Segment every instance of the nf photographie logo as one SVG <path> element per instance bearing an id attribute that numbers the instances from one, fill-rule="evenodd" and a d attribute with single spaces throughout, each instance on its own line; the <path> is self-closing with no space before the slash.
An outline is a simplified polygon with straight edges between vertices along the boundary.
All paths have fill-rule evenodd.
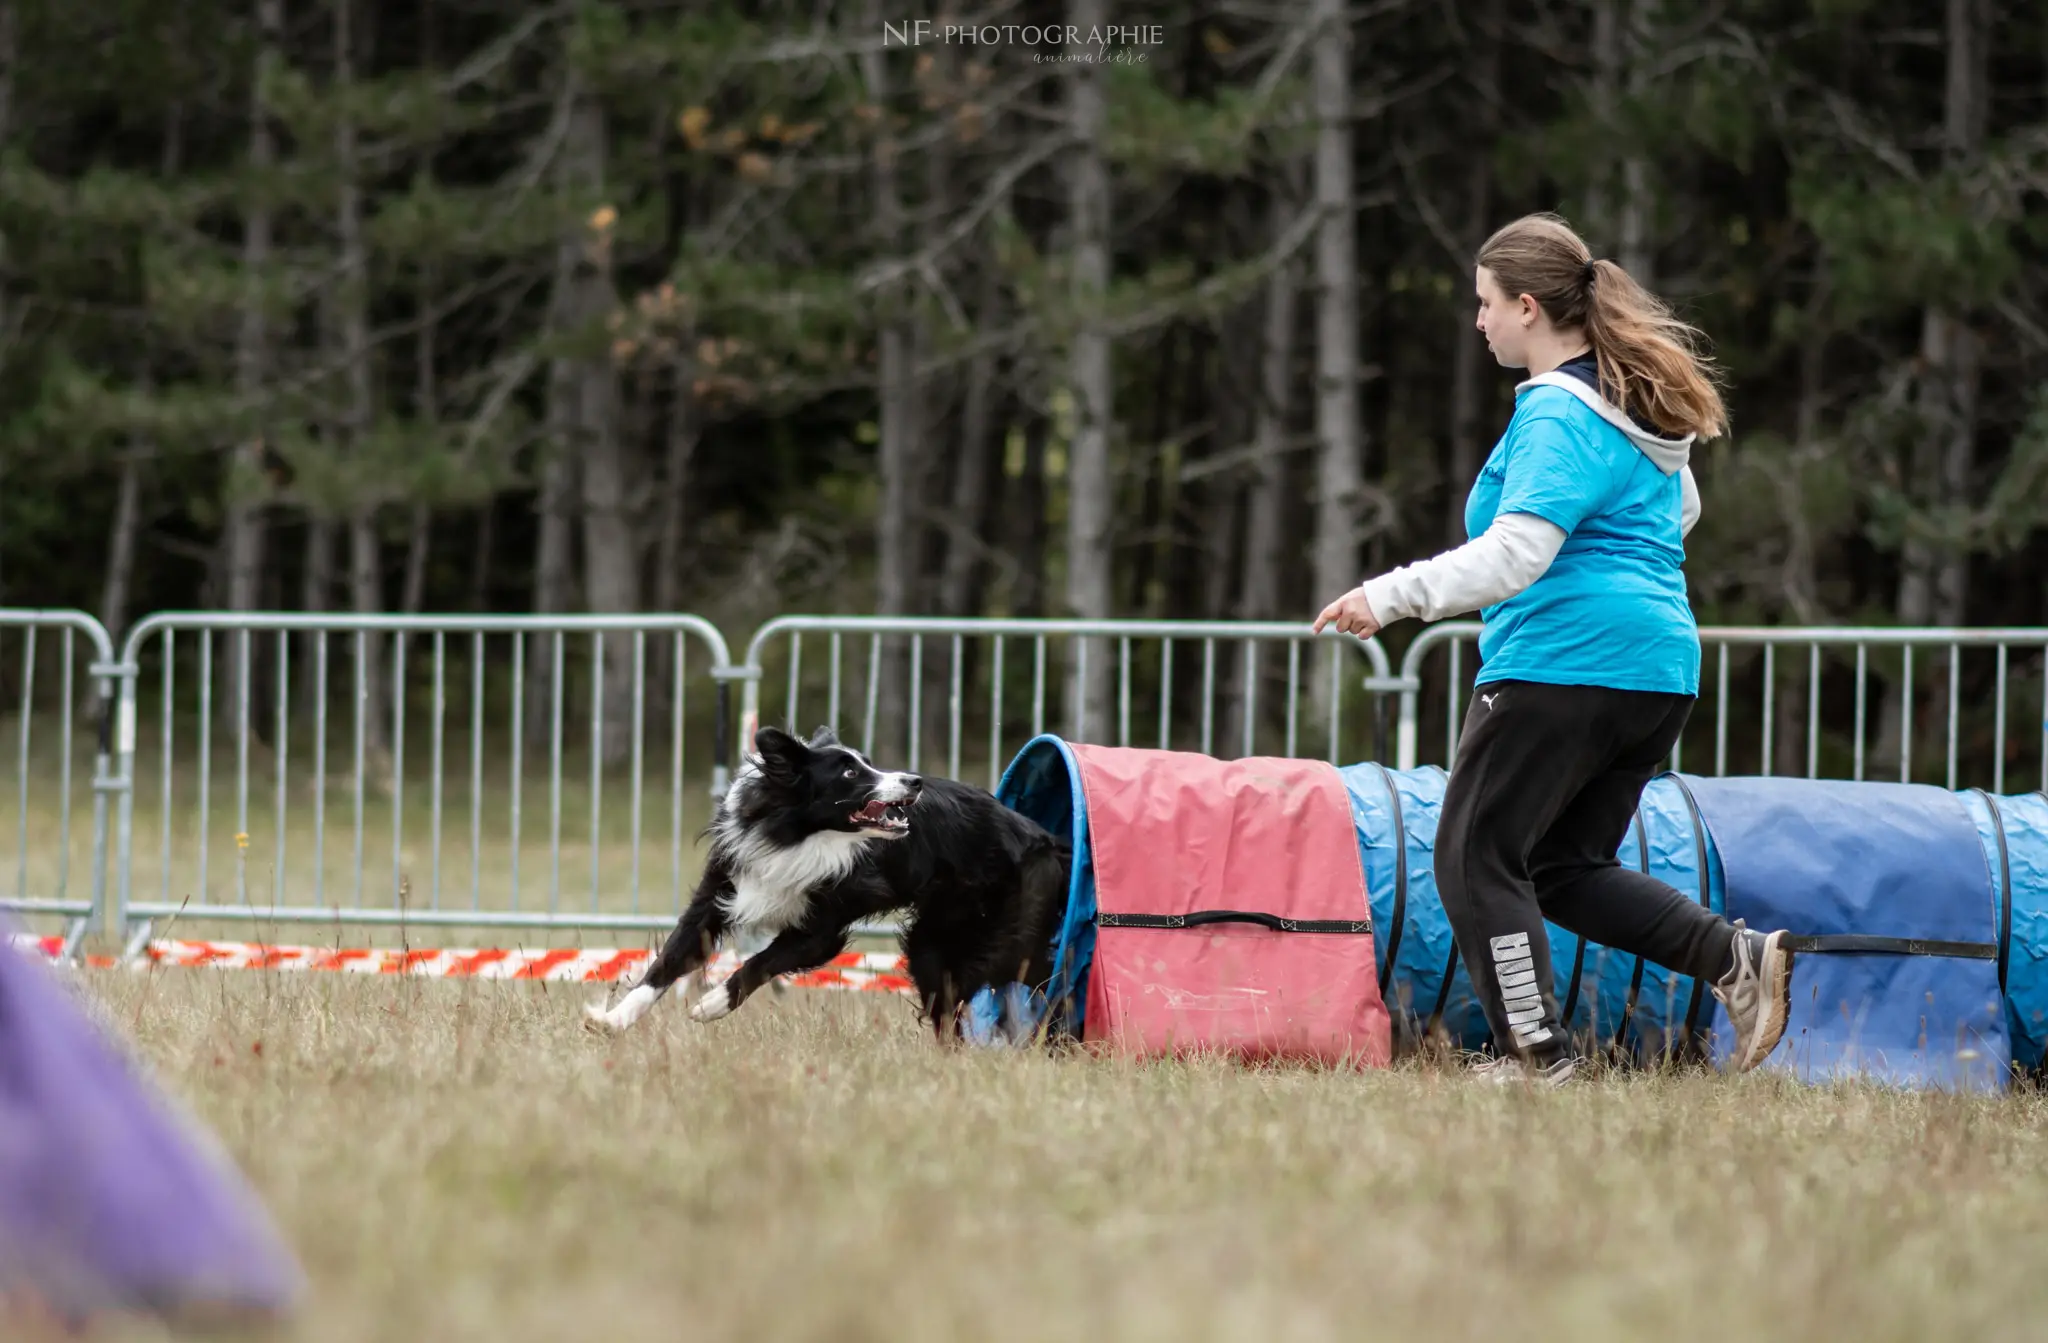
<path id="1" fill-rule="evenodd" d="M 990 24 L 941 24 L 923 19 L 883 23 L 883 46 L 962 45 L 984 47 L 1014 47 L 1027 49 L 1037 61 L 1118 62 L 1144 62 L 1149 54 L 1143 49 L 1164 44 L 1164 25 L 1114 25 L 1086 28 L 1070 25 Z"/>

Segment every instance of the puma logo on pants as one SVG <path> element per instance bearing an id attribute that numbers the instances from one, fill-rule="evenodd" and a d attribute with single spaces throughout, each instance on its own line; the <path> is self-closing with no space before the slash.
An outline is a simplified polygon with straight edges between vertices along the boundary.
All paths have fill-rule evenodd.
<path id="1" fill-rule="evenodd" d="M 1527 932 L 1490 938 L 1494 967 L 1506 1014 L 1518 1047 L 1525 1048 L 1543 1043 L 1553 1038 L 1550 1029 L 1542 1024 L 1544 1011 Z"/>

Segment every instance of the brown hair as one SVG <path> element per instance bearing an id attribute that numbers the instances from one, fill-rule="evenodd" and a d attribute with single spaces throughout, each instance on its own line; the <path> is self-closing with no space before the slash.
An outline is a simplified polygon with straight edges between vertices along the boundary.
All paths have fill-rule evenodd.
<path id="1" fill-rule="evenodd" d="M 1611 260 L 1593 258 L 1586 244 L 1560 216 L 1543 212 L 1522 217 L 1498 229 L 1479 250 L 1475 264 L 1490 271 L 1507 297 L 1532 296 L 1557 328 L 1582 328 L 1596 356 L 1603 395 L 1666 433 L 1694 433 L 1704 440 L 1726 432 L 1727 411 L 1718 387 L 1719 369 L 1699 348 L 1705 338 Z"/>

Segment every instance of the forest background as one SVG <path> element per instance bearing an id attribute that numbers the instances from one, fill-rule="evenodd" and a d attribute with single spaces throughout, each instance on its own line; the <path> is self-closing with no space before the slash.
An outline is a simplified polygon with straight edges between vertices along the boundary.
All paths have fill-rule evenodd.
<path id="1" fill-rule="evenodd" d="M 1554 209 L 1706 331 L 1727 374 L 1734 432 L 1697 455 L 1705 514 L 1687 549 L 1701 623 L 2044 625 L 2048 607 L 2048 7 L 1995 0 L 1244 0 L 1109 4 L 1104 0 L 754 0 L 750 3 L 461 0 L 0 0 L 0 603 L 90 609 L 114 631 L 153 609 L 701 612 L 735 637 L 785 611 L 1302 619 L 1363 577 L 1462 540 L 1463 494 L 1511 409 L 1513 383 L 1472 331 L 1471 255 L 1491 228 L 1527 210 Z"/>

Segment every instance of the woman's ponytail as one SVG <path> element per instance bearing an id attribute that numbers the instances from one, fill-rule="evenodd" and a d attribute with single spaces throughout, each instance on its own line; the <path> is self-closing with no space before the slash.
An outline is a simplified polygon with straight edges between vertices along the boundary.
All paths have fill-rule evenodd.
<path id="1" fill-rule="evenodd" d="M 1499 229 L 1480 249 L 1475 263 L 1491 272 L 1505 295 L 1531 294 L 1558 328 L 1582 328 L 1596 357 L 1604 396 L 1664 432 L 1710 439 L 1727 432 L 1727 413 L 1718 385 L 1719 370 L 1701 349 L 1703 337 L 1613 261 L 1593 258 L 1586 245 L 1563 220 L 1549 213 L 1525 216 Z"/>

